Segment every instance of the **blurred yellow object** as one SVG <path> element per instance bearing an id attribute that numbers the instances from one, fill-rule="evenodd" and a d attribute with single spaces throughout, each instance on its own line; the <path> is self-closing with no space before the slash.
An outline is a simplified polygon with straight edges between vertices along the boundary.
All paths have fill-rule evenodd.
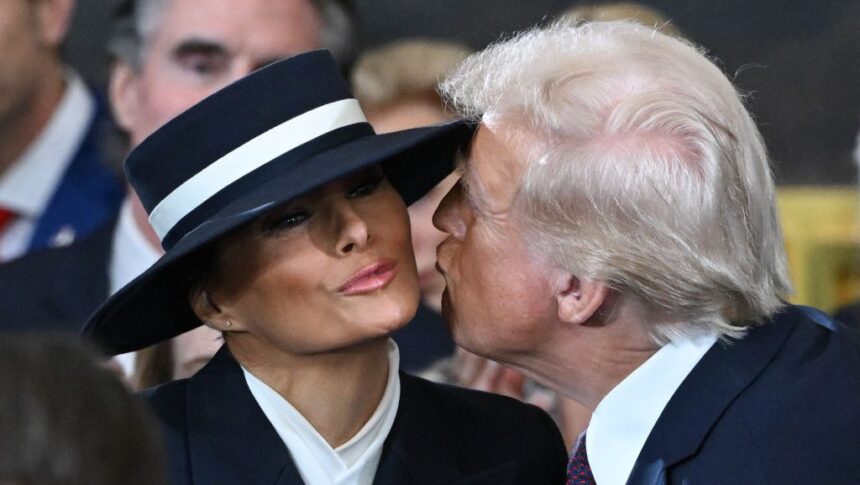
<path id="1" fill-rule="evenodd" d="M 792 303 L 810 305 L 831 312 L 840 306 L 860 299 L 860 201 L 860 193 L 855 187 L 785 187 L 777 189 L 777 195 L 781 221 L 784 233 L 790 272 L 795 291 L 790 299 Z"/>

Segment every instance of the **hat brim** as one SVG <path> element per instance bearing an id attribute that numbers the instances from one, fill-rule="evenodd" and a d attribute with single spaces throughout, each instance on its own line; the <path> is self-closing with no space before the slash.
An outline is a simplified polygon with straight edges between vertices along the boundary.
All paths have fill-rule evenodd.
<path id="1" fill-rule="evenodd" d="M 187 303 L 192 268 L 187 264 L 191 256 L 227 233 L 242 226 L 269 210 L 327 183 L 369 166 L 381 164 L 389 180 L 408 204 L 418 200 L 452 171 L 454 153 L 473 133 L 474 127 L 463 120 L 446 124 L 364 137 L 310 157 L 302 163 L 302 167 L 270 175 L 265 181 L 247 190 L 178 241 L 152 266 L 113 295 L 89 318 L 81 332 L 112 355 L 139 350 L 190 330 L 201 324 Z"/>

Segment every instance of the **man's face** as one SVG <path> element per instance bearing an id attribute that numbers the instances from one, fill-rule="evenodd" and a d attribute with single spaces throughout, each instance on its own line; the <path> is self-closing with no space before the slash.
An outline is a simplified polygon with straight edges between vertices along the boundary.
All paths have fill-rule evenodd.
<path id="1" fill-rule="evenodd" d="M 466 160 L 460 164 L 461 179 L 442 201 L 434 216 L 434 224 L 449 235 L 437 249 L 438 266 L 447 284 L 443 299 L 443 311 L 456 342 L 470 351 L 492 358 L 508 362 L 516 361 L 518 355 L 537 350 L 548 335 L 548 323 L 556 313 L 554 294 L 550 282 L 550 266 L 531 255 L 513 210 L 513 205 L 526 160 L 524 152 L 513 140 L 527 140 L 524 133 L 510 128 L 493 128 L 481 124 Z"/>
<path id="2" fill-rule="evenodd" d="M 160 126 L 215 91 L 261 67 L 274 61 L 321 47 L 321 19 L 309 0 L 171 0 L 156 22 L 157 26 L 143 45 L 141 68 L 138 72 L 121 63 L 115 70 L 112 91 L 112 100 L 121 125 L 130 133 L 132 145 L 136 145 Z"/>

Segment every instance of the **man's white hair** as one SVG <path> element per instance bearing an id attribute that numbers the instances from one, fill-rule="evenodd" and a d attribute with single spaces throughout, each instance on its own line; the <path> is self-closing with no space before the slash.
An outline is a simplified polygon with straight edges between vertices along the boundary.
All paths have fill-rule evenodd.
<path id="1" fill-rule="evenodd" d="M 643 26 L 625 22 L 597 22 L 575 26 L 565 22 L 525 32 L 468 58 L 443 84 L 440 91 L 462 116 L 491 125 L 514 126 L 529 133 L 528 159 L 514 206 L 527 238 L 536 250 L 578 277 L 606 282 L 624 297 L 633 297 L 646 307 L 654 325 L 653 337 L 660 342 L 713 330 L 724 336 L 739 336 L 745 327 L 760 322 L 783 305 L 779 296 L 791 292 L 767 153 L 759 132 L 730 81 L 696 47 Z"/>

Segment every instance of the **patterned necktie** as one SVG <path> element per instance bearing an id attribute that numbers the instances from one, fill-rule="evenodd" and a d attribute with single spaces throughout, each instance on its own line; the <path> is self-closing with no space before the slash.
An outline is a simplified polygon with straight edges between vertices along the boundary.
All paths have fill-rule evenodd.
<path id="1" fill-rule="evenodd" d="M 11 222 L 15 219 L 16 215 L 15 213 L 7 209 L 0 207 L 0 235 L 2 235 L 4 231 Z"/>
<path id="2" fill-rule="evenodd" d="M 576 449 L 570 458 L 567 470 L 567 485 L 596 485 L 591 469 L 588 462 L 586 450 L 586 441 L 584 433 Z"/>

